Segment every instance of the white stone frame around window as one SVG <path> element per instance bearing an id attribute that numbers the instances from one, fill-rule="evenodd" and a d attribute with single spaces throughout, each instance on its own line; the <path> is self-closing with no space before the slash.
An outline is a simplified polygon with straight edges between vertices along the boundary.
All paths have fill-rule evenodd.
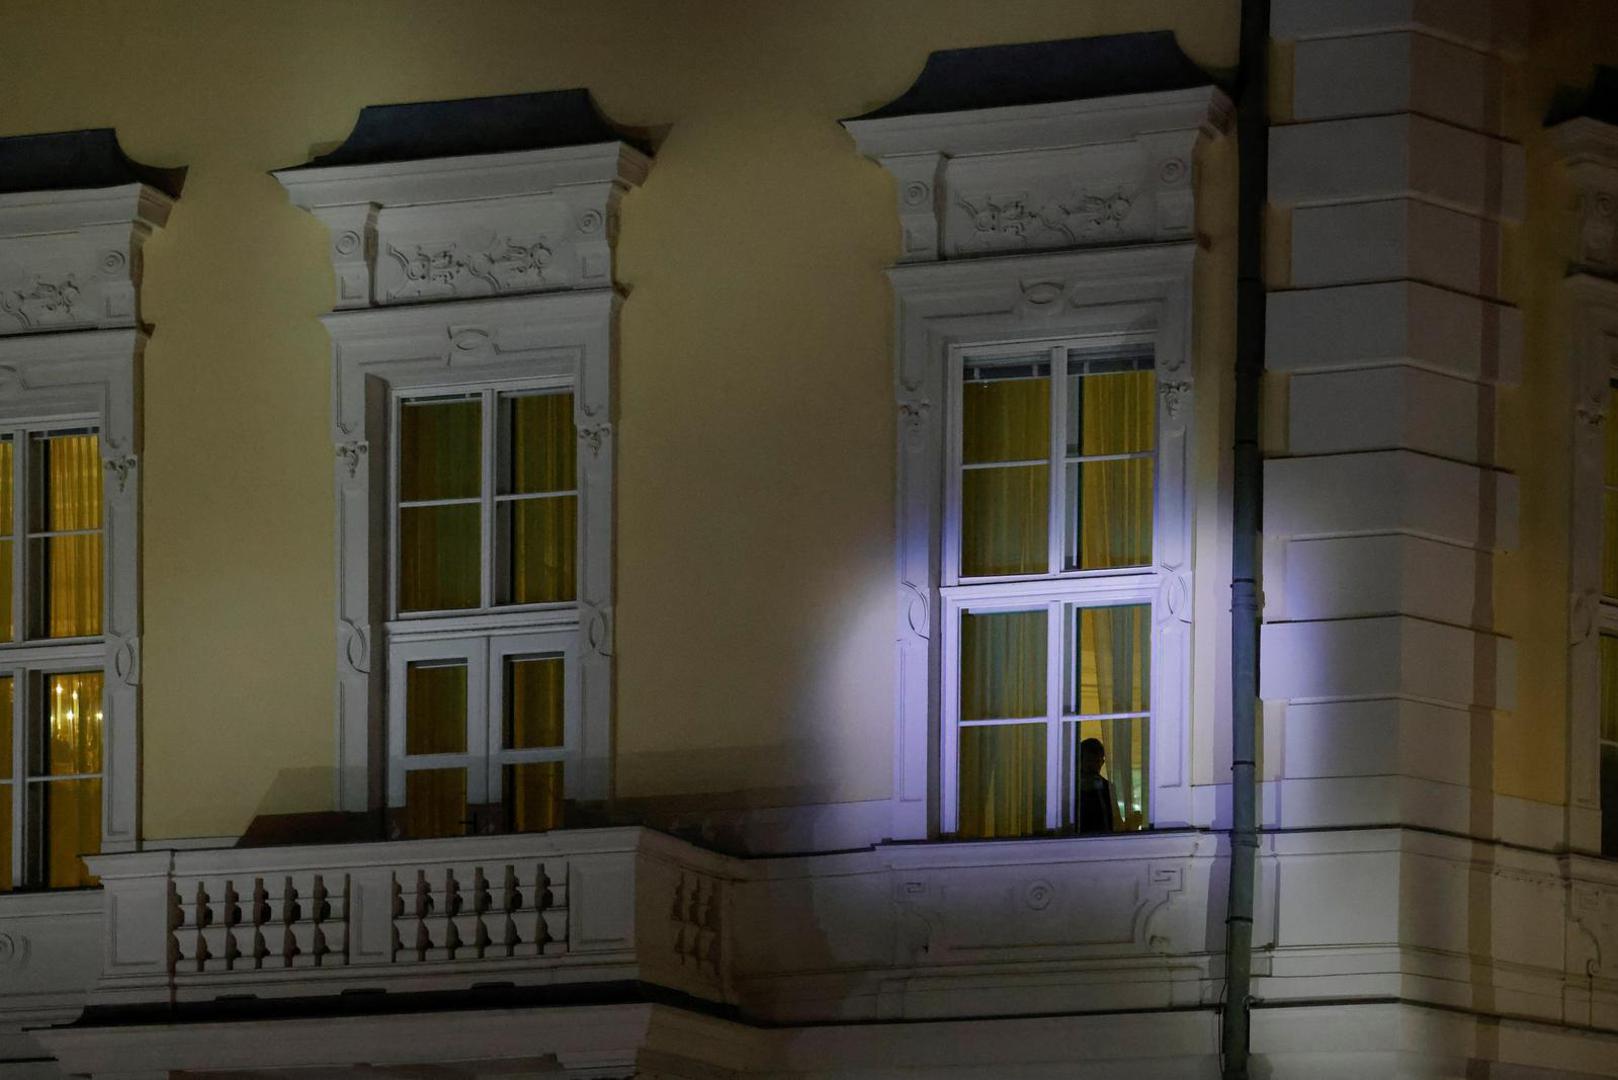
<path id="1" fill-rule="evenodd" d="M 899 266 L 888 271 L 897 296 L 899 441 L 897 663 L 893 832 L 896 838 L 919 838 L 954 827 L 953 724 L 950 659 L 960 609 L 980 600 L 1026 605 L 1108 588 L 1125 599 L 1149 598 L 1154 611 L 1150 813 L 1155 827 L 1188 824 L 1191 816 L 1189 753 L 1192 567 L 1190 420 L 1192 414 L 1191 287 L 1194 243 L 1156 244 Z M 1152 341 L 1158 390 L 1157 484 L 1153 566 L 1144 572 L 1065 575 L 1039 580 L 954 586 L 943 568 L 954 433 L 952 370 L 961 351 L 1021 342 L 1044 343 L 1110 337 Z"/>
<path id="2" fill-rule="evenodd" d="M 1618 603 L 1603 596 L 1603 491 L 1606 426 L 1618 422 L 1609 410 L 1610 390 L 1618 374 L 1618 282 L 1587 274 L 1575 274 L 1562 283 L 1571 318 L 1570 369 L 1573 374 L 1573 411 L 1570 575 L 1569 740 L 1567 755 L 1568 808 L 1567 829 L 1570 848 L 1593 853 L 1602 850 L 1602 809 L 1600 797 L 1600 634 L 1618 632 Z"/>
<path id="3" fill-rule="evenodd" d="M 323 318 L 335 347 L 340 667 L 338 685 L 338 738 L 340 798 L 344 809 L 389 805 L 389 722 L 402 722 L 398 710 L 388 708 L 384 670 L 393 659 L 458 640 L 490 642 L 507 635 L 540 634 L 569 644 L 555 648 L 569 657 L 564 783 L 568 799 L 603 799 L 609 792 L 613 552 L 611 345 L 619 297 L 611 288 L 508 296 L 494 299 L 332 312 Z M 398 619 L 388 608 L 391 505 L 388 474 L 392 457 L 388 420 L 394 396 L 412 391 L 436 392 L 506 382 L 525 387 L 539 383 L 572 389 L 578 445 L 577 601 L 542 609 Z"/>
<path id="4" fill-rule="evenodd" d="M 61 642 L 35 639 L 0 646 L 0 674 L 24 676 L 89 668 L 103 670 L 102 852 L 135 851 L 140 838 L 138 769 L 140 649 L 139 590 L 139 433 L 135 388 L 146 336 L 138 329 L 107 329 L 0 337 L 0 425 L 52 426 L 59 422 L 98 426 L 103 472 L 103 620 L 101 636 Z"/>

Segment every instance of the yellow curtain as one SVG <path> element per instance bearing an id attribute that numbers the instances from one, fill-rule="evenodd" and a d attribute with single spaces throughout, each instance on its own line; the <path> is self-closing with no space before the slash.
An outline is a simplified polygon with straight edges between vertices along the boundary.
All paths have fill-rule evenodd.
<path id="1" fill-rule="evenodd" d="M 999 462 L 1039 460 L 1042 464 L 963 469 L 961 508 L 961 573 L 965 576 L 997 576 L 1046 572 L 1049 568 L 1049 536 L 1050 378 L 1046 376 L 968 381 L 963 388 L 962 464 L 989 465 Z"/>
<path id="2" fill-rule="evenodd" d="M 92 636 L 101 633 L 103 580 L 102 539 L 99 531 L 80 535 L 50 537 L 45 540 L 41 570 L 45 580 L 46 632 L 50 637 Z M 34 445 L 44 454 L 46 492 L 44 532 L 102 529 L 102 468 L 97 434 L 41 437 Z"/>
<path id="3" fill-rule="evenodd" d="M 504 766 L 503 785 L 507 829 L 518 832 L 549 831 L 563 825 L 563 766 L 561 762 L 534 762 Z"/>
<path id="4" fill-rule="evenodd" d="M 466 663 L 409 663 L 406 674 L 406 755 L 417 755 L 445 753 L 463 753 L 467 750 L 468 671 Z"/>
<path id="5" fill-rule="evenodd" d="M 79 856 L 101 850 L 101 782 L 99 778 L 50 779 L 30 784 L 30 826 L 43 841 L 46 885 L 53 888 L 88 886 L 97 883 Z M 102 701 L 103 675 L 98 672 L 51 675 L 46 681 L 49 733 L 43 749 L 44 760 L 35 775 L 46 777 L 66 777 L 100 773 L 102 764 Z"/>
<path id="6" fill-rule="evenodd" d="M 16 640 L 13 623 L 14 509 L 15 504 L 14 483 L 14 444 L 12 438 L 8 436 L 0 440 L 0 539 L 0 581 L 0 641 L 7 642 Z"/>
<path id="7" fill-rule="evenodd" d="M 1618 636 L 1603 634 L 1599 636 L 1601 680 L 1600 731 L 1600 740 L 1618 743 Z"/>
<path id="8" fill-rule="evenodd" d="M 402 814 L 401 829 L 403 837 L 413 839 L 464 835 L 468 831 L 465 823 L 469 818 L 467 802 L 467 770 L 463 768 L 410 770 L 405 775 L 406 803 Z"/>
<path id="9" fill-rule="evenodd" d="M 505 672 L 506 688 L 505 749 L 526 749 L 560 747 L 564 740 L 564 685 L 565 665 L 562 657 L 508 658 Z"/>
<path id="10" fill-rule="evenodd" d="M 464 663 L 428 663 L 409 664 L 406 674 L 406 755 L 463 753 L 467 750 L 468 670 Z M 402 816 L 402 834 L 410 839 L 464 834 L 468 816 L 466 768 L 454 768 L 413 770 L 406 772 L 406 803 Z"/>
<path id="11" fill-rule="evenodd" d="M 1604 425 L 1606 445 L 1605 450 L 1603 508 L 1604 525 L 1603 540 L 1602 593 L 1610 597 L 1618 597 L 1618 390 L 1609 389 L 1609 402 L 1608 417 Z"/>
<path id="12" fill-rule="evenodd" d="M 482 404 L 480 398 L 406 403 L 400 408 L 400 502 L 457 499 L 469 501 L 448 505 L 401 507 L 399 524 L 399 607 L 401 611 L 447 610 L 481 606 Z"/>
<path id="13" fill-rule="evenodd" d="M 548 498 L 519 500 L 507 503 L 509 603 L 561 602 L 575 599 L 577 495 L 557 495 Z M 506 397 L 509 474 L 506 494 L 538 494 L 573 491 L 577 488 L 576 461 L 577 438 L 573 418 L 573 395 L 560 393 L 511 396 Z"/>
<path id="14" fill-rule="evenodd" d="M 1146 712 L 1150 709 L 1151 608 L 1145 604 L 1114 607 L 1081 608 L 1078 612 L 1080 686 L 1076 710 L 1082 715 Z M 1143 828 L 1148 817 L 1149 763 L 1148 720 L 1137 718 L 1082 722 L 1079 738 L 1100 737 L 1108 755 L 1104 774 L 1111 782 L 1115 803 L 1115 820 L 1120 830 Z M 1074 771 L 1078 769 L 1075 744 Z"/>
<path id="15" fill-rule="evenodd" d="M 1078 569 L 1098 569 L 1148 565 L 1152 562 L 1153 461 L 1151 457 L 1080 462 L 1069 466 L 1069 490 L 1077 504 L 1069 508 L 1069 529 L 1076 522 L 1079 528 Z M 1148 452 L 1155 448 L 1155 376 L 1147 370 L 1074 377 L 1074 393 L 1080 400 L 1078 445 L 1070 448 L 1085 456 Z"/>
<path id="16" fill-rule="evenodd" d="M 1037 718 L 1038 722 L 1022 724 L 962 725 L 959 729 L 959 834 L 968 837 L 1003 837 L 1032 835 L 1044 830 L 1046 798 L 1046 708 L 1047 612 L 1042 610 L 962 616 L 960 720 Z"/>

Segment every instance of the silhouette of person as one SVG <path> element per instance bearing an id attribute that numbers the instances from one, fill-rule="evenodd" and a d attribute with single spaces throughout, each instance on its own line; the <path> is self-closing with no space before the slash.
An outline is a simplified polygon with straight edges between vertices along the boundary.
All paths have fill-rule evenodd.
<path id="1" fill-rule="evenodd" d="M 1106 761 L 1106 751 L 1100 739 L 1088 738 L 1082 741 L 1079 748 L 1078 807 L 1078 830 L 1081 834 L 1094 833 L 1110 833 L 1115 831 L 1114 804 L 1113 792 L 1109 781 L 1101 775 L 1101 769 Z"/>

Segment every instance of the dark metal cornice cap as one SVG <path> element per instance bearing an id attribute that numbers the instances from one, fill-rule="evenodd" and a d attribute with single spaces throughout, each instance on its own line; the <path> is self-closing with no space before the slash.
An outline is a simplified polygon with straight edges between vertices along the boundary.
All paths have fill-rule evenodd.
<path id="1" fill-rule="evenodd" d="M 575 89 L 441 101 L 365 106 L 348 138 L 335 149 L 293 169 L 365 165 L 548 149 L 622 141 L 646 153 L 648 148 L 618 130 L 603 117 L 587 89 Z"/>
<path id="2" fill-rule="evenodd" d="M 1214 84 L 1215 80 L 1181 51 L 1171 30 L 1118 35 L 936 51 L 930 54 L 919 77 L 899 98 L 870 112 L 846 120 L 873 120 L 916 115 L 1054 103 L 1112 96 L 1181 90 Z"/>
<path id="3" fill-rule="evenodd" d="M 167 169 L 143 165 L 133 161 L 120 149 L 114 129 L 105 128 L 0 138 L 0 194 L 109 188 L 136 183 L 146 184 L 174 198 L 179 195 L 187 172 L 184 167 Z"/>
<path id="4" fill-rule="evenodd" d="M 1603 65 L 1597 67 L 1590 87 L 1584 91 L 1565 89 L 1559 92 L 1545 120 L 1545 126 L 1552 126 L 1573 119 L 1586 118 L 1618 126 L 1618 67 Z"/>

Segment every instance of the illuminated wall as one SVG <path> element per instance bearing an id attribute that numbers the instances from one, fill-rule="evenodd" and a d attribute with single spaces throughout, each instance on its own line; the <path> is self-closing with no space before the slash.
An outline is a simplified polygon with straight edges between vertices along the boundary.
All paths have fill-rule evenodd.
<path id="1" fill-rule="evenodd" d="M 703 805 L 765 806 L 884 799 L 890 791 L 894 439 L 889 288 L 881 273 L 899 250 L 891 183 L 834 122 L 896 96 L 932 49 L 1166 28 L 1200 64 L 1227 73 L 1236 56 L 1235 0 L 677 2 L 157 2 L 80 4 L 0 0 L 0 134 L 112 126 L 134 159 L 191 166 L 183 201 L 147 251 L 144 315 L 158 327 L 144 367 L 144 805 L 148 837 L 236 834 L 255 814 L 326 809 L 331 801 L 333 593 L 329 341 L 316 319 L 332 299 L 324 231 L 265 174 L 345 137 L 361 105 L 588 86 L 612 120 L 649 129 L 660 145 L 649 182 L 624 201 L 618 266 L 631 295 L 622 317 L 619 450 L 618 777 L 621 795 Z M 1530 147 L 1530 239 L 1509 242 L 1504 256 L 1531 335 L 1523 387 L 1502 401 L 1502 456 L 1522 473 L 1524 546 L 1498 569 L 1499 618 L 1520 643 L 1521 704 L 1496 734 L 1494 778 L 1501 791 L 1547 801 L 1561 798 L 1566 502 L 1559 353 L 1549 291 L 1561 271 L 1548 223 L 1560 208 L 1537 122 L 1555 84 L 1584 82 L 1595 59 L 1618 60 L 1618 48 L 1581 29 L 1611 6 L 1587 0 L 1541 14 L 1512 123 Z M 1198 617 L 1194 663 L 1196 780 L 1223 780 L 1228 687 L 1225 488 L 1234 289 L 1234 139 L 1221 140 L 1203 154 L 1198 223 L 1208 247 L 1198 266 Z"/>

